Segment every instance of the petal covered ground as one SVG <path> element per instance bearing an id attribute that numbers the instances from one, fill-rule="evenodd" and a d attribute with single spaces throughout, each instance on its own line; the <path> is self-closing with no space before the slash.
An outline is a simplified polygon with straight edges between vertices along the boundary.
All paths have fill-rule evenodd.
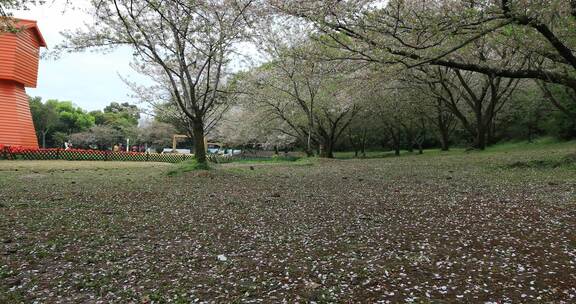
<path id="1" fill-rule="evenodd" d="M 174 166 L 165 164 L 82 162 L 0 162 L 0 302 L 85 303 L 164 303 L 214 302 L 271 303 L 277 302 L 454 303 L 574 303 L 576 299 L 576 172 L 572 166 L 552 168 L 510 167 L 511 163 L 536 159 L 562 157 L 575 149 L 565 148 L 509 152 L 454 153 L 367 160 L 308 161 L 282 164 L 226 164 L 213 170 L 170 176 L 166 174 Z"/>

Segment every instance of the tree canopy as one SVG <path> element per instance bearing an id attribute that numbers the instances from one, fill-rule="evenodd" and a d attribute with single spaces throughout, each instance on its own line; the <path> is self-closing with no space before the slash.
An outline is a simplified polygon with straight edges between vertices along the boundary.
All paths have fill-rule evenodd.
<path id="1" fill-rule="evenodd" d="M 231 146 L 290 147 L 301 149 L 308 155 L 331 157 L 336 149 L 352 149 L 361 154 L 370 148 L 391 148 L 399 155 L 401 149 L 424 151 L 425 146 L 448 150 L 452 144 L 480 149 L 503 140 L 530 139 L 540 135 L 568 139 L 576 137 L 576 2 L 563 0 L 539 1 L 502 0 L 389 0 L 325 0 L 213 0 L 207 1 L 91 0 L 89 11 L 96 21 L 82 30 L 65 32 L 66 41 L 56 49 L 63 51 L 79 51 L 91 48 L 103 50 L 126 44 L 134 50 L 133 68 L 154 80 L 152 87 L 128 83 L 141 100 L 151 106 L 158 132 L 148 129 L 141 135 L 139 110 L 136 106 L 124 103 L 112 103 L 103 110 L 86 113 L 67 103 L 32 103 L 33 112 L 44 111 L 34 121 L 48 144 L 61 134 L 86 133 L 84 137 L 146 138 L 159 143 L 164 140 L 152 136 L 173 132 L 194 137 L 195 155 L 201 163 L 205 161 L 204 138 L 216 139 Z M 239 71 L 232 65 L 246 42 L 256 47 L 258 52 L 250 55 L 254 60 L 248 68 Z"/>

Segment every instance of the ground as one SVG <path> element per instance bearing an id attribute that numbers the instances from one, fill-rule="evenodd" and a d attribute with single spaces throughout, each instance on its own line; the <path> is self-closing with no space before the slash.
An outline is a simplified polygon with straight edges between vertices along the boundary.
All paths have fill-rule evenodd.
<path id="1" fill-rule="evenodd" d="M 162 303 L 216 302 L 221 303 L 293 302 L 388 303 L 574 303 L 576 297 L 576 167 L 565 156 L 576 153 L 576 143 L 532 148 L 528 145 L 482 152 L 456 152 L 356 160 L 308 160 L 295 162 L 223 164 L 209 171 L 171 174 L 175 165 L 119 162 L 0 161 L 0 303 Z"/>

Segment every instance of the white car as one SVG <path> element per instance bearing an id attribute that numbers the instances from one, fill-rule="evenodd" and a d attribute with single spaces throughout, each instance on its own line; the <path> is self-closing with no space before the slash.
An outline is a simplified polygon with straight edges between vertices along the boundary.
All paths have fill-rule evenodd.
<path id="1" fill-rule="evenodd" d="M 228 155 L 226 156 L 240 155 L 242 152 L 242 150 L 228 149 L 220 149 L 218 152 L 219 155 Z"/>
<path id="2" fill-rule="evenodd" d="M 162 152 L 160 153 L 165 154 L 192 154 L 190 149 L 180 149 L 164 148 Z"/>

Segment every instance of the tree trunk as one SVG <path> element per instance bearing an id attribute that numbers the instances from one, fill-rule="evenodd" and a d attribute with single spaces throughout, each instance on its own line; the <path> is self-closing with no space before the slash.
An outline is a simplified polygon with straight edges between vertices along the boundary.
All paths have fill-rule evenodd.
<path id="1" fill-rule="evenodd" d="M 393 147 L 395 152 L 395 156 L 400 156 L 400 151 L 401 147 L 400 136 L 396 137 L 393 134 L 392 139 Z"/>
<path id="2" fill-rule="evenodd" d="M 481 104 L 477 104 L 475 109 L 476 129 L 474 141 L 474 148 L 481 150 L 485 150 L 486 146 L 487 132 L 488 126 L 485 122 L 485 119 L 482 111 Z"/>
<path id="3" fill-rule="evenodd" d="M 322 158 L 334 158 L 333 151 L 333 143 L 328 139 L 324 139 L 324 143 L 321 146 L 320 152 L 319 155 Z"/>
<path id="4" fill-rule="evenodd" d="M 354 157 L 357 158 L 359 154 L 360 146 L 361 143 L 357 142 L 355 140 L 351 129 L 348 129 L 348 139 L 352 148 L 354 152 Z"/>
<path id="5" fill-rule="evenodd" d="M 486 132 L 486 138 L 487 136 L 486 143 L 488 145 L 492 145 L 496 143 L 497 141 L 496 131 L 497 125 L 496 127 L 495 117 L 492 116 L 487 124 L 488 126 Z"/>
<path id="6" fill-rule="evenodd" d="M 361 148 L 360 146 L 362 156 L 365 157 L 366 157 L 366 148 L 367 134 L 367 130 L 365 129 L 364 128 L 361 143 Z"/>
<path id="7" fill-rule="evenodd" d="M 486 146 L 486 131 L 484 127 L 480 125 L 479 125 L 477 129 L 477 132 L 475 140 L 474 147 L 480 150 L 485 150 Z"/>
<path id="8" fill-rule="evenodd" d="M 311 130 L 309 127 L 308 133 L 306 145 L 305 152 L 307 155 L 307 157 L 311 157 L 314 156 L 313 150 L 312 147 L 312 143 Z"/>
<path id="9" fill-rule="evenodd" d="M 414 137 L 411 133 L 407 133 L 408 136 L 407 140 L 408 138 L 407 148 L 406 146 L 407 151 L 411 153 L 414 152 Z"/>
<path id="10" fill-rule="evenodd" d="M 334 146 L 335 145 L 331 142 L 327 145 L 326 152 L 326 157 L 329 158 L 334 158 L 333 150 Z"/>
<path id="11" fill-rule="evenodd" d="M 444 151 L 449 151 L 449 133 L 447 129 L 443 128 L 440 129 L 440 134 L 441 150 Z"/>
<path id="12" fill-rule="evenodd" d="M 203 164 L 207 163 L 206 148 L 205 144 L 204 127 L 203 123 L 200 119 L 200 121 L 193 121 L 193 130 L 194 150 L 195 158 L 197 162 Z"/>
<path id="13" fill-rule="evenodd" d="M 445 120 L 442 113 L 439 113 L 437 117 L 437 122 L 438 128 L 440 135 L 441 150 L 444 151 L 449 151 L 449 144 L 450 130 L 448 119 Z"/>
<path id="14" fill-rule="evenodd" d="M 45 150 L 46 146 L 46 137 L 47 131 L 42 131 L 42 148 L 44 148 Z"/>
<path id="15" fill-rule="evenodd" d="M 401 143 L 400 140 L 400 134 L 396 134 L 396 132 L 391 128 L 390 127 L 387 131 L 388 139 L 384 144 L 383 146 L 386 147 L 391 141 L 395 156 L 400 156 Z"/>
<path id="16" fill-rule="evenodd" d="M 312 157 L 315 155 L 314 151 L 314 147 L 310 144 L 309 146 L 308 141 L 306 138 L 302 138 L 302 146 L 304 151 L 306 155 L 306 157 Z"/>

